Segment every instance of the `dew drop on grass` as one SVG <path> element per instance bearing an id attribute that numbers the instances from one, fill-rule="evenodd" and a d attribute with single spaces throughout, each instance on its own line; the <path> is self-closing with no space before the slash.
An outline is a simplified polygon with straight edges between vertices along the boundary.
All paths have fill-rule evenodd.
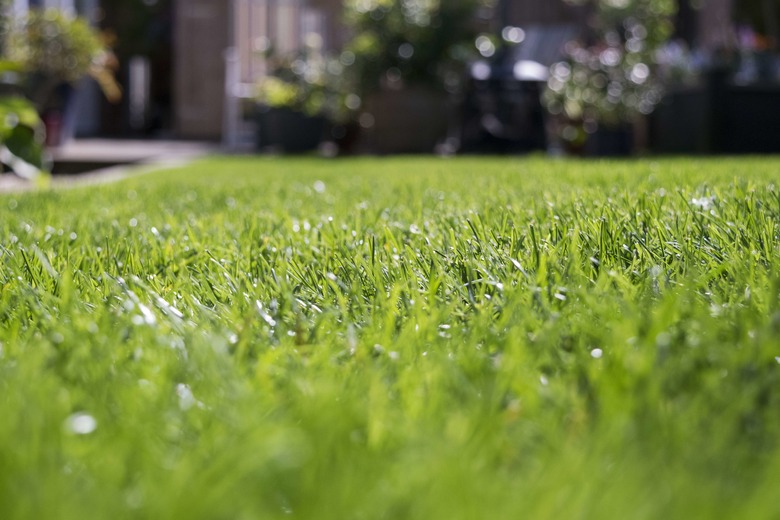
<path id="1" fill-rule="evenodd" d="M 186 359 L 187 356 L 186 345 L 183 338 L 179 337 L 175 337 L 170 340 L 169 344 L 172 349 L 181 351 Z"/>
<path id="2" fill-rule="evenodd" d="M 324 182 L 320 180 L 319 180 L 315 182 L 313 186 L 314 190 L 318 193 L 324 193 L 326 189 L 326 186 Z"/>
<path id="3" fill-rule="evenodd" d="M 144 503 L 144 495 L 143 491 L 140 487 L 136 487 L 126 493 L 125 498 L 126 503 L 129 508 L 134 509 L 138 509 L 142 507 Z"/>
<path id="4" fill-rule="evenodd" d="M 541 385 L 546 386 L 547 386 L 549 382 L 546 376 L 542 375 L 540 377 L 540 381 Z"/>
<path id="5" fill-rule="evenodd" d="M 713 303 L 710 307 L 710 316 L 714 318 L 718 318 L 721 315 L 723 308 L 722 306 Z"/>
<path id="6" fill-rule="evenodd" d="M 690 201 L 693 205 L 703 210 L 709 210 L 715 202 L 715 196 L 711 196 L 709 197 L 694 198 Z"/>
<path id="7" fill-rule="evenodd" d="M 197 404 L 197 401 L 194 396 L 189 386 L 185 384 L 181 383 L 176 385 L 176 393 L 179 399 L 179 406 L 181 410 L 187 410 L 191 408 Z"/>
<path id="8" fill-rule="evenodd" d="M 138 222 L 136 218 L 131 218 L 129 221 L 129 226 L 133 228 L 135 228 L 138 224 Z"/>
<path id="9" fill-rule="evenodd" d="M 603 354 L 603 353 L 602 349 L 596 348 L 592 350 L 590 354 L 594 359 L 598 359 L 602 358 Z"/>
<path id="10" fill-rule="evenodd" d="M 147 325 L 153 325 L 156 323 L 156 319 L 154 315 L 150 309 L 144 305 L 139 303 L 138 306 L 139 309 L 142 314 L 143 320 Z"/>
<path id="11" fill-rule="evenodd" d="M 166 300 L 161 297 L 157 297 L 156 301 L 159 307 L 163 310 L 170 316 L 172 316 L 178 319 L 183 319 L 184 316 L 182 312 L 172 305 L 167 302 Z"/>
<path id="12" fill-rule="evenodd" d="M 442 324 L 438 326 L 439 330 L 439 331 L 438 335 L 443 338 L 448 339 L 452 338 L 451 337 L 451 333 L 450 335 L 449 331 L 452 327 L 448 324 Z"/>
<path id="13" fill-rule="evenodd" d="M 668 348 L 672 342 L 672 338 L 670 334 L 666 332 L 660 332 L 656 337 L 656 346 L 659 348 Z"/>
<path id="14" fill-rule="evenodd" d="M 262 303 L 257 299 L 255 303 L 259 314 L 262 319 L 271 327 L 275 327 L 277 324 L 276 320 L 265 311 Z"/>
<path id="15" fill-rule="evenodd" d="M 79 412 L 73 414 L 66 419 L 65 425 L 68 431 L 77 435 L 86 435 L 94 432 L 97 427 L 97 420 L 92 416 L 83 412 Z"/>

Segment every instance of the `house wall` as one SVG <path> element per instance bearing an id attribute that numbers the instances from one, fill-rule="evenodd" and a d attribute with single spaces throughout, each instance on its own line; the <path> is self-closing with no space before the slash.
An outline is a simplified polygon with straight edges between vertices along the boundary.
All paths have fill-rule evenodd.
<path id="1" fill-rule="evenodd" d="M 342 1 L 335 0 L 175 0 L 174 85 L 174 132 L 178 137 L 198 139 L 219 139 L 223 133 L 225 102 L 225 50 L 231 47 L 236 47 L 239 68 L 237 81 L 249 86 L 265 75 L 266 67 L 263 52 L 269 45 L 282 54 L 293 52 L 301 46 L 307 32 L 321 32 L 326 47 L 337 48 L 343 43 L 343 31 L 339 24 Z"/>
<path id="2" fill-rule="evenodd" d="M 341 23 L 342 0 L 234 0 L 233 44 L 237 49 L 240 62 L 240 80 L 245 83 L 252 83 L 265 76 L 267 70 L 264 52 L 270 48 L 282 55 L 294 52 L 300 48 L 307 33 L 314 32 L 322 35 L 324 49 L 340 49 L 346 41 L 345 32 Z"/>
<path id="3" fill-rule="evenodd" d="M 507 0 L 508 8 L 508 20 L 510 24 L 522 27 L 528 25 L 547 24 L 584 23 L 583 15 L 584 9 L 575 7 L 565 3 L 561 0 Z"/>
<path id="4" fill-rule="evenodd" d="M 697 19 L 697 40 L 695 44 L 704 49 L 710 51 L 717 51 L 723 49 L 730 48 L 734 43 L 734 38 L 732 24 L 733 0 L 709 0 L 701 5 Z"/>
<path id="5" fill-rule="evenodd" d="M 310 7 L 321 12 L 325 19 L 324 32 L 325 47 L 329 49 L 340 49 L 347 41 L 349 36 L 344 30 L 342 23 L 343 0 L 309 0 Z"/>
<path id="6" fill-rule="evenodd" d="M 24 12 L 30 7 L 56 8 L 73 12 L 76 8 L 74 0 L 14 0 L 14 9 L 18 12 Z"/>
<path id="7" fill-rule="evenodd" d="M 219 139 L 222 133 L 225 67 L 224 52 L 230 44 L 230 31 L 231 27 L 229 2 L 225 0 L 176 0 L 174 6 L 175 17 L 174 28 L 174 131 L 179 137 L 191 139 Z"/>

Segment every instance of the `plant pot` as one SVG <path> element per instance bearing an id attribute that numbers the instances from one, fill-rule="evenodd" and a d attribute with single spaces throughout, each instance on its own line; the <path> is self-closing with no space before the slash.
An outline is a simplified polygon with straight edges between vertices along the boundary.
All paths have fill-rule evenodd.
<path id="1" fill-rule="evenodd" d="M 361 118 L 362 129 L 358 147 L 361 152 L 383 154 L 420 153 L 433 153 L 437 145 L 446 138 L 451 112 L 446 95 L 427 88 L 406 88 L 399 90 L 386 90 L 375 93 L 366 100 L 364 114 Z"/>
<path id="2" fill-rule="evenodd" d="M 588 156 L 603 157 L 624 157 L 632 155 L 634 151 L 634 131 L 630 124 L 626 123 L 616 126 L 612 126 L 600 125 L 594 133 L 588 135 L 584 145 L 584 154 Z"/>
<path id="3" fill-rule="evenodd" d="M 273 107 L 259 106 L 257 114 L 257 150 L 266 150 L 279 151 L 287 153 L 300 153 L 315 150 L 322 141 L 327 124 L 327 120 L 321 116 L 312 116 L 284 107 Z"/>

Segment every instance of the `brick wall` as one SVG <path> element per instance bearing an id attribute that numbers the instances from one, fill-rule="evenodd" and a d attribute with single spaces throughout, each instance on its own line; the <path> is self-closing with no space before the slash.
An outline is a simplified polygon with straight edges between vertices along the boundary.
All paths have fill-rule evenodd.
<path id="1" fill-rule="evenodd" d="M 224 52 L 229 43 L 229 10 L 227 0 L 176 0 L 175 5 L 176 14 L 174 51 L 175 55 L 174 80 L 174 105 L 175 133 L 182 138 L 205 139 L 218 139 L 222 134 L 225 67 L 224 62 Z"/>

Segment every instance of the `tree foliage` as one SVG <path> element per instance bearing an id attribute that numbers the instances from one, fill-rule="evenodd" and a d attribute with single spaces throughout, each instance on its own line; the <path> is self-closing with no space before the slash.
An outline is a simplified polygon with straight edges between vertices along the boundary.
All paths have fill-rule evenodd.
<path id="1" fill-rule="evenodd" d="M 548 109 L 555 115 L 561 115 L 569 120 L 594 124 L 601 123 L 612 125 L 631 120 L 638 114 L 649 114 L 661 99 L 664 85 L 658 61 L 658 51 L 674 33 L 673 19 L 678 8 L 675 0 L 570 0 L 570 3 L 589 6 L 592 12 L 590 29 L 579 41 L 570 42 L 566 49 L 567 59 L 553 67 L 545 98 Z"/>
<path id="2" fill-rule="evenodd" d="M 475 22 L 477 9 L 490 3 L 482 0 L 349 0 L 345 7 L 345 20 L 354 35 L 346 48 L 350 62 L 347 70 L 357 78 L 361 91 L 368 92 L 386 86 L 400 86 L 404 84 L 422 84 L 441 89 L 452 89 L 458 82 L 464 66 L 474 53 L 474 40 L 478 33 L 478 26 Z"/>
<path id="3" fill-rule="evenodd" d="M 92 76 L 100 85 L 109 100 L 117 100 L 122 93 L 113 78 L 113 57 L 99 35 L 84 18 L 71 17 L 56 9 L 31 9 L 26 16 L 10 26 L 7 37 L 6 54 L 10 60 L 20 64 L 27 77 L 26 88 L 28 96 L 40 107 L 53 88 L 62 83 L 74 83 L 87 75 Z"/>

